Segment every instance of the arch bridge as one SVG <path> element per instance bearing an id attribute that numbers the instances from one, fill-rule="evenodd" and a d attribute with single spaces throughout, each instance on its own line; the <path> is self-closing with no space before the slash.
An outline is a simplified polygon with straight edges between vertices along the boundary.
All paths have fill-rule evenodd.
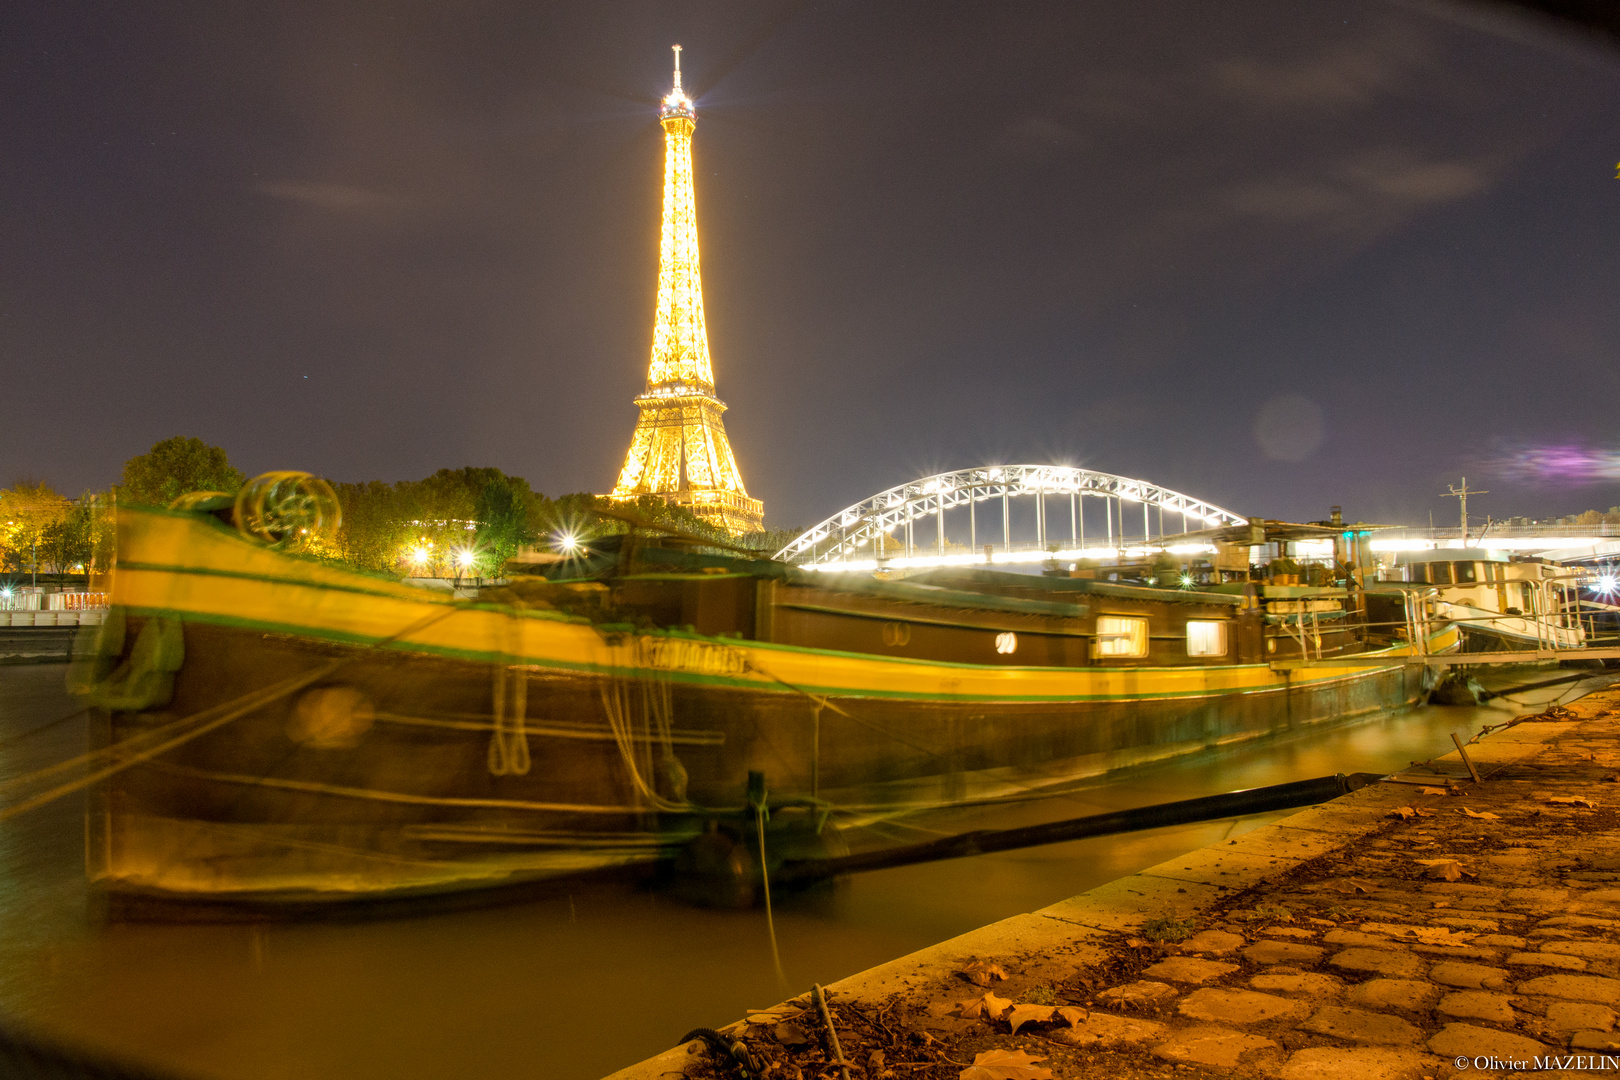
<path id="1" fill-rule="evenodd" d="M 881 492 L 845 509 L 808 530 L 775 554 L 775 558 L 821 570 L 862 570 L 978 563 L 1029 563 L 1049 559 L 1112 558 L 1163 550 L 1166 537 L 1194 530 L 1246 524 L 1246 518 L 1221 507 L 1142 480 L 1073 467 L 1025 464 L 974 468 L 931 475 Z M 1206 545 L 1194 541 L 1183 550 L 1202 550 Z"/>

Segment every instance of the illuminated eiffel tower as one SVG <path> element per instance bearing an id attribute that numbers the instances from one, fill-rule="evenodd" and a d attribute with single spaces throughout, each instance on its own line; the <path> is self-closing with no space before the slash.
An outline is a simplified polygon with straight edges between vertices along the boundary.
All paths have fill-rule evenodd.
<path id="1" fill-rule="evenodd" d="M 647 390 L 635 399 L 640 413 L 625 462 L 611 497 L 624 500 L 651 494 L 688 509 L 701 518 L 734 534 L 760 530 L 763 523 L 763 502 L 747 495 L 721 419 L 725 406 L 716 396 L 703 310 L 691 153 L 696 118 L 693 103 L 682 91 L 678 44 L 675 51 L 674 89 L 659 108 L 666 149 L 658 293 Z"/>

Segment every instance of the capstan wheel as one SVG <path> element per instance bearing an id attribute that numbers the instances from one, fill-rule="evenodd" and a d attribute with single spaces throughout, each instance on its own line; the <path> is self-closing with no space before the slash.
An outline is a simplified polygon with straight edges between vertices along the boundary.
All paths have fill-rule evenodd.
<path id="1" fill-rule="evenodd" d="M 277 548 L 293 549 L 306 547 L 317 541 L 333 539 L 341 522 L 341 509 L 336 494 L 326 481 L 309 473 L 293 471 L 278 471 L 260 475 L 247 483 L 235 498 L 234 515 L 236 527 L 243 535 Z"/>

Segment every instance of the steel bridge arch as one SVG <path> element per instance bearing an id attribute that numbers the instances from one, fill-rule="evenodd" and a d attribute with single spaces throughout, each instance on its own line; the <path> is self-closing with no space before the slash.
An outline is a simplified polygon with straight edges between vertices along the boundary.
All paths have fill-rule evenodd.
<path id="1" fill-rule="evenodd" d="M 979 467 L 931 475 L 885 490 L 843 510 L 801 534 L 775 554 L 774 558 L 812 567 L 844 563 L 870 545 L 875 556 L 877 539 L 905 527 L 909 557 L 911 528 L 915 522 L 932 517 L 936 524 L 936 542 L 940 555 L 945 551 L 944 512 L 953 508 L 970 507 L 996 499 L 1002 500 L 1002 530 L 1004 543 L 1010 533 L 1008 499 L 1035 496 L 1037 536 L 1033 550 L 1048 548 L 1046 501 L 1048 496 L 1069 496 L 1075 521 L 1083 523 L 1083 499 L 1103 499 L 1108 513 L 1110 547 L 1114 538 L 1111 522 L 1120 521 L 1120 543 L 1127 538 L 1123 511 L 1126 503 L 1143 506 L 1143 526 L 1137 544 L 1151 544 L 1154 531 L 1150 510 L 1158 509 L 1158 536 L 1164 537 L 1164 512 L 1181 515 L 1182 530 L 1246 524 L 1246 518 L 1222 507 L 1146 481 L 1067 466 L 1022 464 Z M 1084 525 L 1074 529 L 1083 543 Z"/>

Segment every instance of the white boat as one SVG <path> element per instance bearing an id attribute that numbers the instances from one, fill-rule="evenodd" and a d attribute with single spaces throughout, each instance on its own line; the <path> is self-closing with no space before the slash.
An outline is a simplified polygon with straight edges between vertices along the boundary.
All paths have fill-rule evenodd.
<path id="1" fill-rule="evenodd" d="M 1591 574 L 1538 559 L 1511 556 L 1504 552 L 1480 548 L 1442 548 L 1402 554 L 1398 563 L 1382 573 L 1383 580 L 1368 585 L 1369 602 L 1381 610 L 1369 617 L 1378 620 L 1413 619 L 1414 613 L 1426 620 L 1448 620 L 1461 630 L 1463 652 L 1487 652 L 1585 648 L 1589 634 L 1581 618 L 1580 586 Z"/>

